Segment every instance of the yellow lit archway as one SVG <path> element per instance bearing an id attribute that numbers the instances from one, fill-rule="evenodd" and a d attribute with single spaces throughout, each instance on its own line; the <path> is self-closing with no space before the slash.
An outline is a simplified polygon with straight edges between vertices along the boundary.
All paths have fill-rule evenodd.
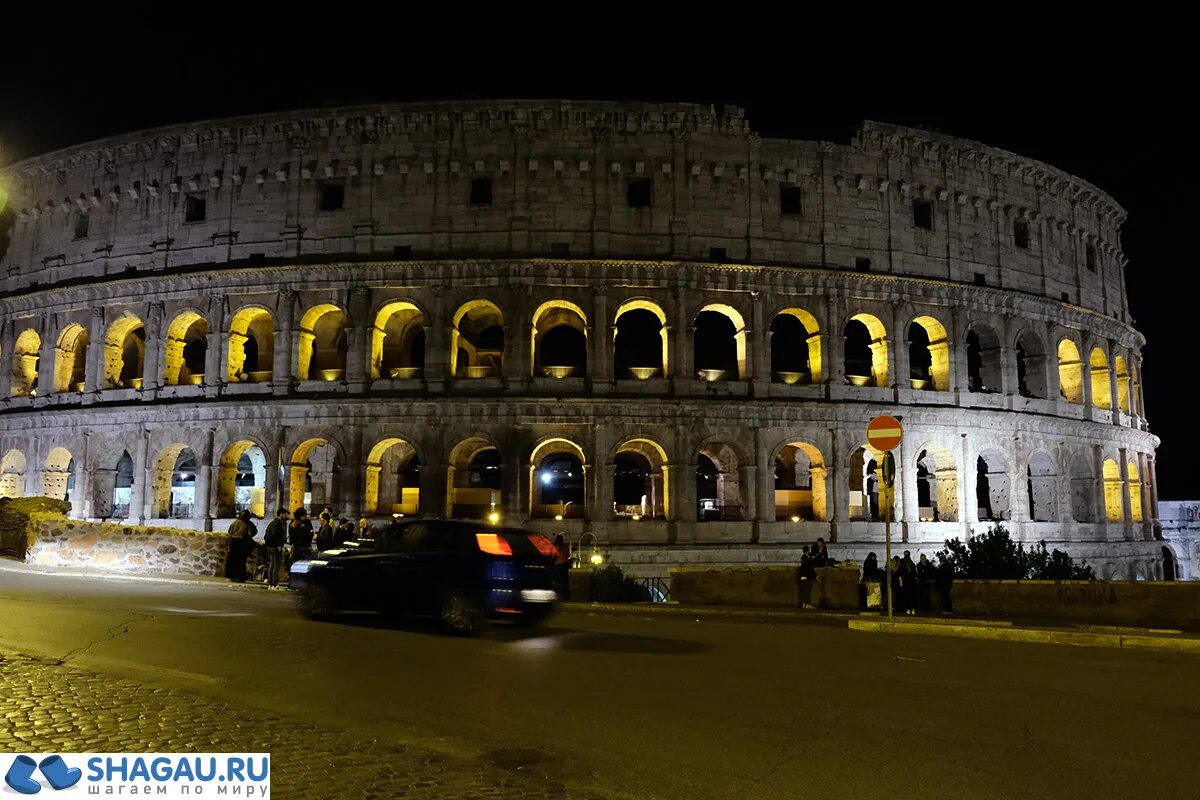
<path id="1" fill-rule="evenodd" d="M 1094 347 L 1089 358 L 1092 396 L 1092 402 L 1095 407 L 1108 410 L 1112 408 L 1109 380 L 1108 360 L 1104 351 L 1098 347 Z"/>
<path id="2" fill-rule="evenodd" d="M 12 360 L 12 378 L 11 395 L 21 397 L 37 394 L 41 340 L 39 335 L 33 328 L 27 328 L 20 333 L 15 342 Z"/>
<path id="3" fill-rule="evenodd" d="M 889 383 L 889 353 L 886 327 L 878 318 L 871 314 L 865 313 L 858 313 L 850 317 L 847 325 L 847 329 L 851 323 L 858 322 L 866 328 L 869 340 L 870 362 L 871 376 L 867 376 L 871 385 L 878 387 L 887 387 Z M 847 358 L 846 371 L 848 379 L 853 375 L 851 370 L 852 365 Z"/>
<path id="4" fill-rule="evenodd" d="M 419 479 L 420 459 L 411 443 L 402 438 L 390 437 L 381 440 L 372 447 L 367 459 L 365 481 L 364 510 L 368 516 L 381 513 L 415 515 L 419 509 Z"/>
<path id="5" fill-rule="evenodd" d="M 256 306 L 244 306 L 235 313 L 230 324 L 226 378 L 228 382 L 270 382 L 273 378 L 274 343 L 275 325 L 271 313 L 264 308 Z"/>
<path id="6" fill-rule="evenodd" d="M 73 323 L 64 328 L 59 338 L 56 353 L 54 376 L 54 392 L 84 391 L 89 338 L 87 330 L 79 323 Z"/>
<path id="7" fill-rule="evenodd" d="M 346 314 L 340 307 L 327 303 L 310 307 L 301 319 L 298 340 L 297 380 L 339 381 L 345 377 L 347 348 L 346 331 Z"/>
<path id="8" fill-rule="evenodd" d="M 207 352 L 208 325 L 204 317 L 194 310 L 187 310 L 178 314 L 168 326 L 166 339 L 164 343 L 164 384 L 169 386 L 176 385 L 198 385 L 204 382 L 205 357 Z"/>
<path id="9" fill-rule="evenodd" d="M 938 391 L 948 391 L 950 387 L 949 365 L 950 361 L 949 337 L 942 323 L 932 316 L 923 315 L 913 318 L 912 325 L 919 327 L 924 333 L 928 341 L 927 348 L 929 359 L 927 370 L 922 369 L 920 376 L 914 364 L 910 380 L 913 388 L 923 388 Z"/>
<path id="10" fill-rule="evenodd" d="M 1073 404 L 1083 404 L 1082 366 L 1079 349 L 1075 342 L 1069 338 L 1063 338 L 1058 345 L 1058 361 L 1060 392 L 1063 398 Z"/>
<path id="11" fill-rule="evenodd" d="M 109 325 L 104 342 L 103 387 L 108 388 L 141 388 L 144 373 L 145 341 L 145 329 L 141 320 L 134 314 L 125 312 Z"/>
<path id="12" fill-rule="evenodd" d="M 1106 459 L 1103 463 L 1104 494 L 1106 518 L 1110 522 L 1122 522 L 1124 517 L 1122 491 L 1122 481 L 1117 462 L 1112 459 Z"/>
<path id="13" fill-rule="evenodd" d="M 373 379 L 411 379 L 419 377 L 423 372 L 425 352 L 425 328 L 428 323 L 424 312 L 414 303 L 402 300 L 386 303 L 376 314 L 371 337 L 371 375 Z"/>
<path id="14" fill-rule="evenodd" d="M 661 356 L 660 363 L 653 366 L 660 370 L 659 375 L 664 377 L 670 374 L 669 330 L 666 323 L 667 319 L 665 312 L 658 304 L 649 299 L 639 298 L 625 301 L 615 310 L 613 336 L 614 364 L 621 360 L 619 355 L 626 346 L 626 342 L 621 341 L 620 322 L 622 316 L 634 312 L 647 312 L 655 317 L 659 324 L 659 335 L 661 342 Z M 649 369 L 652 365 L 629 364 L 629 371 L 637 378 L 643 374 L 641 370 Z"/>
<path id="15" fill-rule="evenodd" d="M 810 383 L 817 384 L 825 380 L 822 359 L 822 334 L 814 315 L 802 308 L 793 307 L 780 310 L 772 321 L 771 329 L 774 330 L 781 317 L 789 317 L 795 319 L 804 327 L 807 337 L 805 341 L 807 349 L 807 364 Z M 772 334 L 772 363 L 781 360 L 777 356 L 780 344 Z M 774 370 L 781 381 L 785 383 L 796 382 L 787 380 L 783 374 L 795 370 Z"/>
<path id="16" fill-rule="evenodd" d="M 460 378 L 481 378 L 503 375 L 503 353 L 506 342 L 504 332 L 505 319 L 502 312 L 493 302 L 483 299 L 475 299 L 463 304 L 454 314 L 450 340 L 451 375 Z"/>

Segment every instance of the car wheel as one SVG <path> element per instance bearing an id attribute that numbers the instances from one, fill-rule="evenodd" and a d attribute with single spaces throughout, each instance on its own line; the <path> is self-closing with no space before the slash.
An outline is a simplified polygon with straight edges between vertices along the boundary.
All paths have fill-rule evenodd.
<path id="1" fill-rule="evenodd" d="M 485 616 L 479 601 L 460 589 L 449 590 L 444 594 L 441 606 L 440 619 L 447 629 L 453 633 L 461 635 L 468 635 L 478 632 L 483 626 L 485 622 Z"/>
<path id="2" fill-rule="evenodd" d="M 302 612 L 311 619 L 324 619 L 336 613 L 337 609 L 331 592 L 327 587 L 317 584 L 311 584 L 300 594 L 300 603 Z"/>

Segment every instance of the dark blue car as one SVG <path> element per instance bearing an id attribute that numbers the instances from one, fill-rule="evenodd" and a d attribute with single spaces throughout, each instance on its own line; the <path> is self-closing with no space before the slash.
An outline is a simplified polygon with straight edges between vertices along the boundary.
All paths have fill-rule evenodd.
<path id="1" fill-rule="evenodd" d="M 324 618 L 346 610 L 369 610 L 396 614 L 438 617 L 453 633 L 474 633 L 490 619 L 506 619 L 522 624 L 535 624 L 554 610 L 556 600 L 553 544 L 543 535 L 528 531 L 459 521 L 416 520 L 387 528 L 372 539 L 356 542 L 350 547 L 326 551 L 309 560 L 296 562 L 290 568 L 289 587 L 295 594 L 302 612 L 313 618 Z"/>

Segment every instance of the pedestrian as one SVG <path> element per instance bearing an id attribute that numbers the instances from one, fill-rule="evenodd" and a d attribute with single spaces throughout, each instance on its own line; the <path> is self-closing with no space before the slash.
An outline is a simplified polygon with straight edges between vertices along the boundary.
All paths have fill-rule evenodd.
<path id="1" fill-rule="evenodd" d="M 250 511 L 241 511 L 229 528 L 229 550 L 226 568 L 226 577 L 235 582 L 245 582 L 247 577 L 247 559 L 250 553 L 257 530 L 251 521 Z"/>
<path id="2" fill-rule="evenodd" d="M 564 599 L 569 598 L 569 587 L 570 551 L 562 533 L 556 535 L 553 541 L 555 573 L 560 595 Z"/>
<path id="3" fill-rule="evenodd" d="M 340 518 L 334 537 L 335 545 L 339 547 L 354 538 L 354 527 L 347 518 Z"/>
<path id="4" fill-rule="evenodd" d="M 907 615 L 916 615 L 919 593 L 917 578 L 916 564 L 911 558 L 910 550 L 905 550 L 900 562 L 901 582 L 901 590 L 904 596 L 903 603 Z"/>
<path id="5" fill-rule="evenodd" d="M 893 611 L 904 613 L 906 609 L 904 602 L 905 597 L 902 590 L 901 567 L 900 556 L 893 556 L 890 563 L 891 575 L 889 585 L 889 590 L 891 593 Z"/>
<path id="6" fill-rule="evenodd" d="M 943 614 L 949 614 L 953 612 L 951 592 L 954 576 L 954 567 L 946 556 L 942 555 L 939 560 L 935 576 L 935 586 L 939 595 Z"/>
<path id="7" fill-rule="evenodd" d="M 327 512 L 323 512 L 320 517 L 320 526 L 316 534 L 316 548 L 318 552 L 330 549 L 335 545 L 335 531 L 332 522 L 332 516 Z"/>
<path id="8" fill-rule="evenodd" d="M 264 542 L 268 555 L 268 561 L 267 584 L 269 589 L 277 589 L 279 572 L 283 562 L 283 547 L 287 540 L 287 524 L 291 514 L 285 509 L 281 508 L 276 511 L 275 518 L 268 524 L 264 537 Z"/>
<path id="9" fill-rule="evenodd" d="M 866 610 L 872 606 L 872 599 L 871 594 L 873 589 L 882 589 L 878 585 L 881 581 L 881 570 L 878 564 L 877 557 L 874 552 L 870 552 L 864 562 L 859 587 L 860 610 Z M 882 603 L 882 591 L 878 600 Z"/>
<path id="10" fill-rule="evenodd" d="M 357 529 L 357 539 L 369 539 L 374 537 L 374 530 L 366 517 L 359 518 Z"/>
<path id="11" fill-rule="evenodd" d="M 813 609 L 812 596 L 817 574 L 814 566 L 813 555 L 816 545 L 811 548 L 806 545 L 802 547 L 799 571 L 799 597 L 801 609 Z"/>
<path id="12" fill-rule="evenodd" d="M 288 535 L 289 543 L 292 549 L 292 561 L 309 560 L 312 556 L 313 532 L 312 522 L 307 518 L 307 511 L 302 507 L 298 507 L 292 514 L 293 519 L 289 525 Z"/>
<path id="13" fill-rule="evenodd" d="M 916 566 L 917 580 L 919 588 L 918 609 L 928 612 L 932 610 L 932 596 L 936 575 L 936 570 L 925 554 L 921 553 Z"/>
<path id="14" fill-rule="evenodd" d="M 813 568 L 823 568 L 831 565 L 831 561 L 823 538 L 818 538 L 810 551 Z"/>

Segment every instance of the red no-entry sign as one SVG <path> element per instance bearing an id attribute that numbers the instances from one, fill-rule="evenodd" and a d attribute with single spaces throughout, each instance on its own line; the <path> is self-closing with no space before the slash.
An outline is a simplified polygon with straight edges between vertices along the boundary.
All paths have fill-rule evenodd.
<path id="1" fill-rule="evenodd" d="M 902 440 L 903 430 L 900 421 L 892 416 L 884 415 L 873 418 L 867 426 L 867 439 L 870 445 L 880 451 L 890 451 L 896 448 Z"/>

